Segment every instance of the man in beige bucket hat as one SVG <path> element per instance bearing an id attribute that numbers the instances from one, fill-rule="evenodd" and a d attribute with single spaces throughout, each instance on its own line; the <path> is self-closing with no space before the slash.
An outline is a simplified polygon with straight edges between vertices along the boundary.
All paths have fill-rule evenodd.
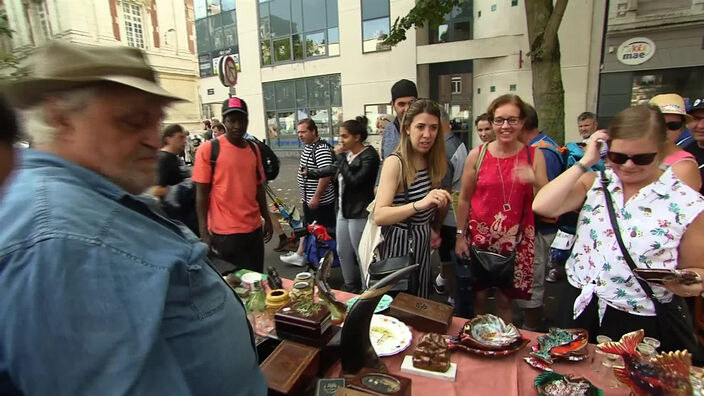
<path id="1" fill-rule="evenodd" d="M 225 394 L 266 395 L 267 384 L 258 366 L 252 333 L 242 303 L 206 260 L 207 249 L 186 227 L 150 210 L 138 195 L 154 183 L 157 154 L 160 147 L 159 129 L 165 105 L 180 99 L 159 87 L 154 73 L 140 50 L 124 47 L 99 48 L 53 41 L 33 56 L 31 76 L 2 87 L 12 104 L 21 109 L 26 131 L 33 137 L 35 148 L 24 151 L 13 180 L 9 183 L 0 211 L 0 322 L 0 394 L 55 395 L 101 394 L 221 395 Z"/>

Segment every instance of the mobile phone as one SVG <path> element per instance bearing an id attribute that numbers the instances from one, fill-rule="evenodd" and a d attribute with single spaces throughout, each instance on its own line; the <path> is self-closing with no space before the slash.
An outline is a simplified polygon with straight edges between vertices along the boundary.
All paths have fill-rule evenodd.
<path id="1" fill-rule="evenodd" d="M 597 139 L 597 142 L 599 145 L 600 158 L 605 159 L 608 151 L 608 144 L 605 140 L 601 139 Z"/>

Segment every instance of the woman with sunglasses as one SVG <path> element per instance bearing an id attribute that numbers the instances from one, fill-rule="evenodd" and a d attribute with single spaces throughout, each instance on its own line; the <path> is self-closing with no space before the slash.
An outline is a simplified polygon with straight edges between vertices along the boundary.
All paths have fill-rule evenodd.
<path id="1" fill-rule="evenodd" d="M 615 340 L 628 332 L 643 328 L 646 335 L 660 340 L 664 348 L 682 348 L 670 332 L 663 332 L 658 329 L 655 306 L 636 279 L 616 238 L 600 175 L 586 171 L 598 161 L 600 140 L 608 141 L 607 161 L 610 166 L 604 172 L 606 187 L 615 211 L 618 230 L 628 254 L 638 268 L 669 269 L 687 269 L 699 281 L 689 285 L 673 281 L 665 282 L 663 287 L 650 283 L 655 297 L 662 303 L 670 303 L 673 293 L 686 297 L 697 296 L 704 291 L 701 277 L 704 273 L 704 218 L 700 214 L 704 209 L 704 198 L 674 175 L 672 168 L 663 171 L 660 166 L 667 146 L 666 123 L 658 108 L 652 105 L 639 105 L 622 111 L 611 122 L 608 131 L 597 131 L 589 139 L 582 159 L 548 184 L 538 193 L 533 203 L 533 210 L 540 215 L 554 217 L 581 207 L 574 247 L 565 267 L 570 287 L 563 295 L 563 326 L 586 328 L 593 343 L 597 335 L 606 335 Z"/>
<path id="2" fill-rule="evenodd" d="M 428 298 L 431 275 L 430 261 L 431 241 L 431 220 L 435 219 L 434 225 L 439 229 L 440 221 L 444 218 L 451 195 L 439 186 L 447 169 L 444 145 L 444 140 L 437 136 L 442 136 L 440 106 L 430 99 L 417 99 L 411 103 L 401 122 L 401 131 L 399 144 L 394 152 L 384 160 L 377 193 L 374 220 L 382 229 L 384 240 L 381 253 L 381 259 L 407 256 L 411 243 L 415 263 L 420 264 L 418 272 L 412 276 L 408 282 L 407 291 L 421 297 Z M 406 226 L 410 220 L 410 233 Z"/>
<path id="3" fill-rule="evenodd" d="M 663 167 L 672 167 L 674 174 L 686 184 L 698 192 L 702 185 L 701 176 L 696 158 L 690 153 L 686 151 L 676 143 L 683 130 L 686 122 L 691 122 L 692 116 L 686 113 L 686 109 L 684 101 L 681 96 L 674 94 L 662 94 L 654 96 L 649 103 L 658 106 L 665 119 L 667 134 L 667 141 L 665 147 L 664 154 Z"/>
<path id="4" fill-rule="evenodd" d="M 475 314 L 485 314 L 489 288 L 495 288 L 496 314 L 509 324 L 513 317 L 512 299 L 530 300 L 533 280 L 535 225 L 531 207 L 534 191 L 547 183 L 545 162 L 541 150 L 524 145 L 521 141 L 526 114 L 526 106 L 519 96 L 507 94 L 499 97 L 492 102 L 487 111 L 496 139 L 472 150 L 468 156 L 464 169 L 457 213 L 458 230 L 455 250 L 458 257 L 470 259 L 471 246 L 507 256 L 515 252 L 515 261 L 512 280 L 500 285 L 492 284 L 494 280 L 480 279 L 472 286 L 475 291 Z M 479 268 L 480 262 L 471 262 L 472 268 Z"/>

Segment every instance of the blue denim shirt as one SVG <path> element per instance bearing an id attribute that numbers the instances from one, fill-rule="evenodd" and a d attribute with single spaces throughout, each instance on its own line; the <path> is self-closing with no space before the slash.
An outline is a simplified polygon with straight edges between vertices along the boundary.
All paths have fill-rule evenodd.
<path id="1" fill-rule="evenodd" d="M 27 395 L 266 395 L 267 385 L 258 365 L 243 305 L 206 260 L 206 247 L 184 226 L 169 221 L 153 212 L 139 199 L 97 174 L 49 153 L 27 149 L 23 154 L 21 165 L 0 206 L 0 395 L 20 391 Z"/>

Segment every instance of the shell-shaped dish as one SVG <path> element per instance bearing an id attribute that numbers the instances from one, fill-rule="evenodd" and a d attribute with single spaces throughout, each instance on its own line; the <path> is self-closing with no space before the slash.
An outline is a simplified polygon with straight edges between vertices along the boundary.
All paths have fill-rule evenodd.
<path id="1" fill-rule="evenodd" d="M 503 350 L 508 348 L 521 339 L 521 335 L 518 329 L 512 324 L 507 324 L 500 318 L 490 313 L 485 315 L 480 315 L 467 322 L 463 328 L 460 338 L 462 343 L 477 348 L 487 350 Z"/>

